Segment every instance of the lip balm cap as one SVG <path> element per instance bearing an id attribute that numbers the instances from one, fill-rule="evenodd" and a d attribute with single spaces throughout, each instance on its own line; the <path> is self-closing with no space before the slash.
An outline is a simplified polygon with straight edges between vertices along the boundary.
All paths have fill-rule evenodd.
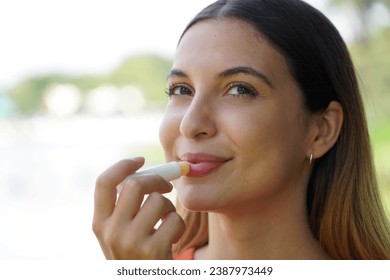
<path id="1" fill-rule="evenodd" d="M 178 163 L 180 167 L 182 176 L 183 176 L 187 175 L 190 171 L 190 164 L 187 162 L 181 161 L 183 162 L 178 162 Z"/>

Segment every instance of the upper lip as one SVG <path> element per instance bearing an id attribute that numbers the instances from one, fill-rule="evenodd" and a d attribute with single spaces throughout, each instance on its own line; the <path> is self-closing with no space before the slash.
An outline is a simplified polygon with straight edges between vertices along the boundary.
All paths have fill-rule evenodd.
<path id="1" fill-rule="evenodd" d="M 202 162 L 225 162 L 230 160 L 232 158 L 223 157 L 211 154 L 205 153 L 185 153 L 180 157 L 182 161 L 183 160 L 194 164 Z"/>

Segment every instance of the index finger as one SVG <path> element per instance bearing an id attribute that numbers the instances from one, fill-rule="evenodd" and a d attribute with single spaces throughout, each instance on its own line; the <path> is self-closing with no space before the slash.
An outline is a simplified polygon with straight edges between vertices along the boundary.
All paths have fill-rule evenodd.
<path id="1" fill-rule="evenodd" d="M 127 176 L 133 173 L 141 167 L 144 163 L 144 158 L 136 158 L 128 160 L 122 160 L 112 166 L 105 171 L 100 175 L 96 181 L 94 197 L 94 221 L 103 220 L 109 217 L 112 213 L 116 203 L 117 193 L 116 186 L 122 182 Z"/>

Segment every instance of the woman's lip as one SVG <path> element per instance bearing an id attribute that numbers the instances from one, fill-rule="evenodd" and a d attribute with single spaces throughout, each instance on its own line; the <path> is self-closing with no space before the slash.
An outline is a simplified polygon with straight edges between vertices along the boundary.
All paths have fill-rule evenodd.
<path id="1" fill-rule="evenodd" d="M 180 159 L 187 161 L 190 165 L 190 172 L 185 176 L 190 177 L 200 177 L 205 176 L 212 172 L 231 159 L 231 158 L 222 157 L 210 154 L 204 153 L 185 153 Z"/>
<path id="2" fill-rule="evenodd" d="M 210 173 L 225 163 L 226 162 L 200 162 L 198 163 L 190 163 L 190 170 L 188 174 L 185 176 L 190 177 L 200 177 L 208 175 Z"/>

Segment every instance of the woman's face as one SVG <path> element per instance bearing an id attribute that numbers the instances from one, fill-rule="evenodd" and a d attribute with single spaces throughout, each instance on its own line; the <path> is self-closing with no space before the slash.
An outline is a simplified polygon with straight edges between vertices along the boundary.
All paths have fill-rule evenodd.
<path id="1" fill-rule="evenodd" d="M 304 112 L 301 93 L 288 70 L 284 57 L 279 53 L 251 26 L 243 21 L 231 19 L 201 21 L 190 28 L 183 37 L 177 49 L 172 70 L 168 78 L 168 91 L 170 96 L 165 115 L 160 128 L 160 139 L 167 161 L 189 161 L 192 165 L 192 171 L 188 177 L 182 177 L 175 182 L 178 198 L 185 208 L 195 211 L 234 211 L 263 206 L 278 199 L 282 202 L 286 198 L 304 192 L 308 176 L 307 157 L 308 153 L 307 136 L 307 116 Z"/>

